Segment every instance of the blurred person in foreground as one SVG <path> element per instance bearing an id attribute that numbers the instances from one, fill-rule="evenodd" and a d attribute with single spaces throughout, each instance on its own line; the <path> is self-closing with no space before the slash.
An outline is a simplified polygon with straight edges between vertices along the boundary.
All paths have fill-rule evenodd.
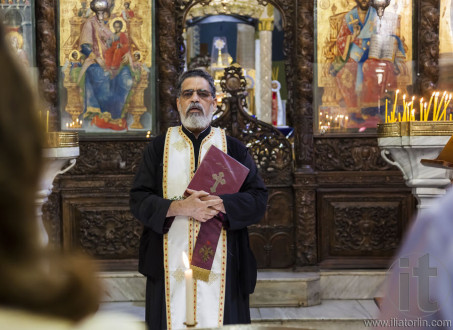
<path id="1" fill-rule="evenodd" d="M 35 213 L 35 198 L 43 166 L 42 149 L 44 145 L 44 135 L 38 115 L 39 111 L 29 82 L 13 58 L 5 41 L 4 29 L 0 24 L 0 71 L 2 75 L 0 82 L 0 329 L 30 330 L 43 329 L 110 329 L 144 329 L 145 325 L 130 317 L 126 317 L 97 313 L 101 295 L 100 284 L 95 275 L 95 269 L 92 263 L 83 257 L 77 256 L 61 255 L 41 245 Z"/>
<path id="2" fill-rule="evenodd" d="M 453 329 L 453 189 L 450 188 L 444 196 L 440 198 L 429 208 L 417 210 L 419 213 L 403 241 L 400 249 L 390 268 L 388 277 L 385 283 L 385 296 L 380 304 L 381 312 L 379 319 L 375 325 L 377 329 L 400 329 L 404 327 L 412 329 Z"/>

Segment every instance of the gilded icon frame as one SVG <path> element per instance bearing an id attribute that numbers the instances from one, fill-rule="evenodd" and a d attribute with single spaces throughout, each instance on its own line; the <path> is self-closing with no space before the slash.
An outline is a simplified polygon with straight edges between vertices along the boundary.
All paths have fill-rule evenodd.
<path id="1" fill-rule="evenodd" d="M 411 0 L 393 0 L 385 10 L 384 15 L 381 21 L 375 9 L 370 6 L 362 11 L 357 1 L 339 1 L 324 0 L 318 2 L 315 12 L 315 39 L 314 102 L 314 133 L 319 135 L 330 134 L 368 133 L 375 134 L 377 124 L 384 122 L 386 101 L 391 99 L 397 89 L 401 94 L 413 92 L 416 76 L 413 18 L 416 8 Z M 354 38 L 354 25 L 359 26 L 357 36 Z M 361 17 L 361 12 L 367 13 Z M 382 42 L 378 48 L 378 41 Z"/>
<path id="2" fill-rule="evenodd" d="M 58 108 L 60 116 L 59 129 L 63 131 L 76 131 L 83 135 L 95 135 L 100 137 L 143 136 L 148 135 L 156 129 L 154 77 L 153 12 L 154 5 L 153 0 L 108 0 L 108 8 L 104 10 L 102 16 L 90 8 L 91 1 L 79 0 L 59 1 L 58 14 L 58 55 L 59 87 Z"/>

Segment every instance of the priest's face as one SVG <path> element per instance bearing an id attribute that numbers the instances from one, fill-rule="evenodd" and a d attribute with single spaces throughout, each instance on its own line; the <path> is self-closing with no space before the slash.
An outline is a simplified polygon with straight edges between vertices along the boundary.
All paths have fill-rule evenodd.
<path id="1" fill-rule="evenodd" d="M 205 79 L 201 77 L 189 77 L 182 82 L 181 89 L 181 93 L 177 100 L 177 105 L 182 124 L 188 129 L 195 133 L 200 132 L 209 126 L 211 122 L 214 109 L 216 108 L 217 102 L 216 98 L 212 96 L 209 82 Z"/>

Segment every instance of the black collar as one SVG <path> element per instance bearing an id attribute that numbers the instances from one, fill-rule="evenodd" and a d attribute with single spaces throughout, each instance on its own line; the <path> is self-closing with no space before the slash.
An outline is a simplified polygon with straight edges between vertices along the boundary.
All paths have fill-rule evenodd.
<path id="1" fill-rule="evenodd" d="M 182 131 L 194 142 L 198 140 L 198 141 L 202 141 L 211 131 L 211 126 L 209 126 L 197 136 L 199 137 L 197 139 L 194 134 L 188 129 L 181 125 L 182 127 Z"/>
<path id="2" fill-rule="evenodd" d="M 198 160 L 200 147 L 202 142 L 208 135 L 211 131 L 211 126 L 209 126 L 203 131 L 199 134 L 198 138 L 196 138 L 194 134 L 189 130 L 182 125 L 182 130 L 192 142 L 194 155 L 195 159 L 195 170 L 198 166 Z"/>

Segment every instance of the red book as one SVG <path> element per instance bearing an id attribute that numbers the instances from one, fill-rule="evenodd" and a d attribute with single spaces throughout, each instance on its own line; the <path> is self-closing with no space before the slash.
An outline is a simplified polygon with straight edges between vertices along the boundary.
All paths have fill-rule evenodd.
<path id="1" fill-rule="evenodd" d="M 207 152 L 187 188 L 198 191 L 202 190 L 212 195 L 216 195 L 229 194 L 238 192 L 248 174 L 249 170 L 248 168 L 233 158 L 216 147 L 212 145 Z"/>
<path id="2" fill-rule="evenodd" d="M 211 146 L 203 158 L 188 187 L 190 189 L 199 191 L 202 190 L 212 195 L 216 195 L 229 194 L 238 192 L 248 174 L 249 169 L 230 156 L 214 146 Z M 210 273 L 222 227 L 223 215 L 220 211 L 217 216 L 201 224 L 200 230 L 198 234 L 192 256 L 191 265 L 195 279 L 202 280 L 208 282 Z"/>

